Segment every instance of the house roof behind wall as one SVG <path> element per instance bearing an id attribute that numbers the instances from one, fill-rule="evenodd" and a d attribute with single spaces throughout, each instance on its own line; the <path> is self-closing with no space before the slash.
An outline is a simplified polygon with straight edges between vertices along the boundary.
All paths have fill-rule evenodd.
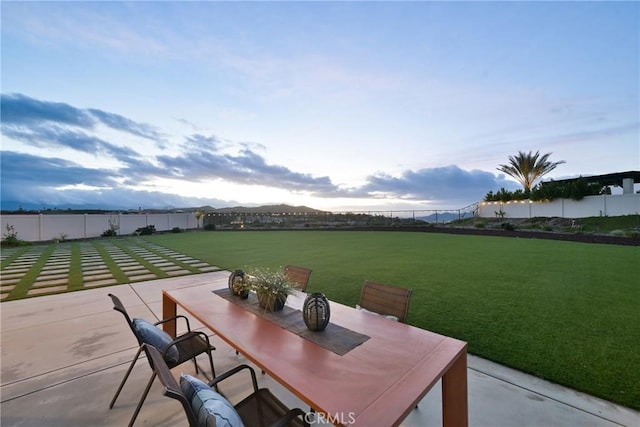
<path id="1" fill-rule="evenodd" d="M 585 179 L 589 182 L 597 182 L 605 186 L 613 185 L 618 186 L 622 186 L 623 179 L 628 179 L 630 178 L 634 180 L 634 183 L 640 183 L 640 171 L 628 171 L 626 172 L 622 172 L 599 175 L 585 176 L 574 178 L 558 180 L 548 181 L 543 182 L 542 185 L 548 182 L 568 182 L 575 181 L 581 178 Z"/>

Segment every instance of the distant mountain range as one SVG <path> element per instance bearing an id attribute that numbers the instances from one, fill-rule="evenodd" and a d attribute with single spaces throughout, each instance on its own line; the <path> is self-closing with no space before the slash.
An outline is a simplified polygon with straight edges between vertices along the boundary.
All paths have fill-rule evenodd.
<path id="1" fill-rule="evenodd" d="M 221 208 L 215 208 L 208 206 L 203 206 L 198 209 L 208 212 L 231 213 L 265 214 L 270 213 L 327 213 L 327 211 L 323 211 L 303 206 L 292 206 L 284 204 L 280 204 L 276 205 L 269 205 L 254 207 L 247 207 L 241 206 Z"/>
<path id="2" fill-rule="evenodd" d="M 246 207 L 242 206 L 219 208 L 214 208 L 210 206 L 190 207 L 159 209 L 145 209 L 141 212 L 187 212 L 201 210 L 207 212 L 230 213 L 260 214 L 279 213 L 327 213 L 327 211 L 319 210 L 304 206 L 292 206 L 284 204 L 268 205 L 253 207 Z M 49 209 L 37 204 L 28 204 L 8 201 L 2 204 L 2 210 L 6 212 L 31 211 L 53 213 L 57 212 L 64 213 L 71 211 L 71 213 L 81 213 L 90 211 L 91 213 L 110 212 L 118 211 L 123 212 L 138 212 L 135 210 L 101 208 L 97 206 L 81 205 L 68 205 L 56 207 L 55 209 Z"/>
<path id="3" fill-rule="evenodd" d="M 460 214 L 456 212 L 444 212 L 436 214 L 435 213 L 427 216 L 416 217 L 415 220 L 420 220 L 431 223 L 446 223 L 457 220 L 463 218 L 468 218 L 474 215 L 470 212 L 464 212 Z"/>

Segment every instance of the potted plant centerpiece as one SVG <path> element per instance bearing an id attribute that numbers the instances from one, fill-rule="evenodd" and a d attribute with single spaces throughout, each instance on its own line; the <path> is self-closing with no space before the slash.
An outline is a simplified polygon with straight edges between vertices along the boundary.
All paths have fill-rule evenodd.
<path id="1" fill-rule="evenodd" d="M 273 271 L 266 269 L 256 269 L 248 274 L 248 280 L 252 290 L 256 293 L 260 306 L 270 311 L 279 311 L 283 309 L 287 298 L 293 291 L 295 284 L 287 279 L 283 272 Z"/>

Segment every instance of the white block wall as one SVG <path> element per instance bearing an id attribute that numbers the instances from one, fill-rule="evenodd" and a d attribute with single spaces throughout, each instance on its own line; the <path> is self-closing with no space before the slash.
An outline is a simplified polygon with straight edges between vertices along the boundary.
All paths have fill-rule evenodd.
<path id="1" fill-rule="evenodd" d="M 505 213 L 503 218 L 522 218 L 545 217 L 578 218 L 604 216 L 616 216 L 640 214 L 640 194 L 622 194 L 620 195 L 610 195 L 588 196 L 581 200 L 577 201 L 569 199 L 558 199 L 551 201 L 532 202 L 528 200 L 522 201 L 500 202 L 480 202 L 478 206 L 478 216 L 485 218 L 497 218 L 496 212 L 501 210 Z"/>
<path id="2" fill-rule="evenodd" d="M 1 215 L 1 231 L 3 238 L 7 232 L 6 225 L 12 225 L 17 233 L 18 239 L 26 241 L 46 241 L 64 238 L 69 239 L 75 239 L 97 237 L 110 228 L 110 221 L 119 224 L 118 235 L 129 235 L 139 228 L 154 224 L 156 231 L 168 231 L 178 227 L 184 230 L 197 228 L 197 220 L 194 213 L 143 214 L 62 214 L 6 215 Z"/>

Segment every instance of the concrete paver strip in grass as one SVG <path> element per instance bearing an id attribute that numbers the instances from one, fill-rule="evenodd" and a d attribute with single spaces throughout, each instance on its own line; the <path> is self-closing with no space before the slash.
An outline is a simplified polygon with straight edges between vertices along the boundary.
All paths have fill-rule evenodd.
<path id="1" fill-rule="evenodd" d="M 3 249 L 0 259 L 1 264 L 0 279 L 0 300 L 4 301 L 24 298 L 30 296 L 129 283 L 183 275 L 195 274 L 220 270 L 220 268 L 139 238 L 115 238 L 117 239 L 54 243 L 27 247 Z"/>
<path id="2" fill-rule="evenodd" d="M 102 263 L 97 264 L 87 265 L 82 265 L 82 270 L 85 272 L 89 272 L 93 274 L 94 272 L 101 271 L 109 271 L 106 265 L 106 264 Z"/>
<path id="3" fill-rule="evenodd" d="M 126 272 L 131 271 L 139 270 L 143 268 L 143 266 L 139 263 L 129 263 L 125 266 L 119 265 L 120 269 L 127 274 Z"/>
<path id="4" fill-rule="evenodd" d="M 158 277 L 154 274 L 142 274 L 144 275 L 140 275 L 130 276 L 129 278 L 131 281 L 132 282 L 140 281 L 157 279 Z"/>
<path id="5" fill-rule="evenodd" d="M 137 269 L 124 271 L 125 275 L 130 276 L 128 277 L 134 276 L 138 276 L 143 274 L 147 274 L 151 273 L 148 269 L 142 268 L 135 268 Z"/>
<path id="6" fill-rule="evenodd" d="M 188 274 L 191 273 L 187 270 L 175 270 L 171 271 L 167 271 L 167 274 L 170 276 L 175 276 Z"/>
<path id="7" fill-rule="evenodd" d="M 49 281 L 63 279 L 68 279 L 69 275 L 68 274 L 68 270 L 64 272 L 56 274 L 43 274 L 39 276 L 35 279 L 35 282 Z"/>
<path id="8" fill-rule="evenodd" d="M 89 282 L 94 282 L 98 280 L 108 279 L 114 277 L 107 270 L 105 273 L 101 274 L 97 274 L 93 275 L 83 276 L 84 282 L 85 280 L 85 285 Z"/>
<path id="9" fill-rule="evenodd" d="M 67 286 L 56 286 L 56 287 L 34 288 L 28 290 L 28 295 L 30 296 L 43 294 L 47 293 L 54 293 L 58 292 L 65 291 L 67 290 Z"/>
<path id="10" fill-rule="evenodd" d="M 110 279 L 99 280 L 95 280 L 87 282 L 85 282 L 85 287 L 89 288 L 92 287 L 96 287 L 108 285 L 113 285 L 118 284 L 117 280 L 113 278 L 108 278 Z"/>
<path id="11" fill-rule="evenodd" d="M 6 282 L 5 281 L 5 279 L 19 279 L 23 277 L 25 272 L 15 273 L 12 272 L 12 273 L 2 275 L 2 283 Z"/>

